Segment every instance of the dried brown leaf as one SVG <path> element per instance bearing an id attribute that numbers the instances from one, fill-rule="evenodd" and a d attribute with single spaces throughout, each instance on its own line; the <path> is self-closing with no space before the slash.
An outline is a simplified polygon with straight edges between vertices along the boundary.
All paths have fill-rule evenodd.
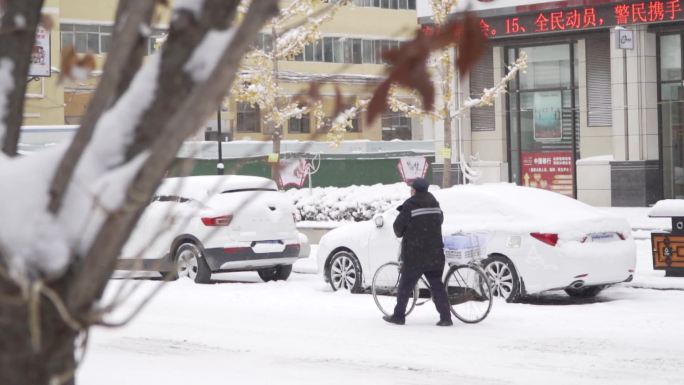
<path id="1" fill-rule="evenodd" d="M 423 108 L 429 112 L 434 107 L 435 91 L 427 67 L 427 62 L 431 52 L 453 45 L 459 46 L 459 56 L 456 62 L 463 75 L 468 72 L 486 49 L 486 39 L 481 32 L 476 18 L 470 13 L 466 13 L 464 18 L 450 22 L 442 28 L 436 30 L 430 29 L 418 30 L 415 39 L 404 43 L 398 48 L 383 53 L 383 58 L 388 62 L 390 67 L 387 79 L 376 89 L 367 110 L 367 119 L 369 123 L 386 110 L 390 85 L 394 83 L 406 88 L 417 91 L 421 95 Z"/>
<path id="2" fill-rule="evenodd" d="M 52 30 L 53 26 L 54 26 L 54 22 L 51 16 L 46 14 L 42 14 L 41 17 L 39 24 L 45 28 L 47 31 Z"/>
<path id="3" fill-rule="evenodd" d="M 461 75 L 468 73 L 485 51 L 487 47 L 487 40 L 482 31 L 476 18 L 469 14 L 467 14 L 463 22 L 462 35 L 459 46 L 459 54 L 457 60 L 457 66 Z"/>
<path id="4" fill-rule="evenodd" d="M 77 65 L 82 68 L 88 71 L 89 72 L 93 71 L 96 67 L 96 62 L 95 57 L 93 54 L 89 53 L 85 55 L 78 61 Z"/>
<path id="5" fill-rule="evenodd" d="M 61 72 L 60 79 L 65 77 L 69 77 L 72 72 L 73 68 L 77 65 L 79 59 L 76 54 L 75 50 L 73 46 L 67 46 L 62 49 L 61 55 L 62 53 L 61 62 Z"/>
<path id="6" fill-rule="evenodd" d="M 310 99 L 314 102 L 320 101 L 321 100 L 320 87 L 320 83 L 316 82 L 314 82 L 310 84 L 310 86 L 309 90 L 307 94 Z"/>

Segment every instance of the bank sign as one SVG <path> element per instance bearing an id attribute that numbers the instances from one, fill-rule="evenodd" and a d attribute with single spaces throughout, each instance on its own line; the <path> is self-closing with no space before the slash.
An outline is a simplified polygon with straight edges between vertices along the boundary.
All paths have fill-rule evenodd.
<path id="1" fill-rule="evenodd" d="M 588 30 L 647 23 L 664 23 L 684 20 L 684 15 L 681 0 L 654 0 L 650 1 L 627 2 L 545 10 L 528 13 L 529 6 L 519 7 L 521 13 L 509 16 L 496 16 L 480 18 L 479 25 L 484 35 L 491 39 L 525 35 Z M 431 32 L 431 26 L 425 26 L 424 29 L 427 33 Z"/>

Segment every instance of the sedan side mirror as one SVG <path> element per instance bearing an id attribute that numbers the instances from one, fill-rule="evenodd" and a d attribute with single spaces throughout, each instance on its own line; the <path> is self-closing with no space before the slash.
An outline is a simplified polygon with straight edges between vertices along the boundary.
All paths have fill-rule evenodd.
<path id="1" fill-rule="evenodd" d="M 384 223 L 384 219 L 382 215 L 379 215 L 375 217 L 374 220 L 376 227 L 379 228 L 383 227 Z"/>

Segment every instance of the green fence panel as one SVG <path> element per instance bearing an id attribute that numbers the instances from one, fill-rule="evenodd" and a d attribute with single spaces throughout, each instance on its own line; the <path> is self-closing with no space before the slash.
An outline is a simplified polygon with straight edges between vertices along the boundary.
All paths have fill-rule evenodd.
<path id="1" fill-rule="evenodd" d="M 344 187 L 352 185 L 371 185 L 379 183 L 387 184 L 399 182 L 402 180 L 397 167 L 399 156 L 391 157 L 384 157 L 360 158 L 348 156 L 343 158 L 339 157 L 320 160 L 320 168 L 312 177 L 312 186 L 317 187 Z M 270 177 L 271 173 L 271 165 L 267 163 L 266 158 L 234 159 L 224 160 L 225 174 L 248 175 Z M 190 175 L 216 175 L 216 160 L 196 159 L 192 166 Z M 169 174 L 175 176 L 180 174 L 181 164 L 190 159 L 178 159 L 176 164 Z M 426 177 L 430 181 L 432 177 L 432 168 L 430 165 Z M 429 164 L 434 163 L 434 156 L 426 156 Z"/>

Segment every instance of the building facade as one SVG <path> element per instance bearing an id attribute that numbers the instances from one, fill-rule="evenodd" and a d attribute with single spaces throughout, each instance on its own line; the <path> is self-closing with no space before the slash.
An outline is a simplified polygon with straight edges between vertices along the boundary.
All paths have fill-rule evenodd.
<path id="1" fill-rule="evenodd" d="M 481 171 L 480 181 L 508 181 L 523 185 L 548 189 L 600 206 L 645 206 L 663 198 L 684 198 L 684 78 L 682 66 L 684 22 L 684 11 L 680 0 L 620 1 L 571 1 L 507 2 L 508 6 L 496 7 L 494 3 L 477 3 L 476 12 L 482 32 L 489 37 L 490 46 L 473 70 L 454 85 L 461 98 L 476 97 L 506 74 L 509 66 L 524 53 L 528 56 L 528 68 L 509 84 L 509 92 L 498 98 L 494 106 L 473 110 L 458 122 L 453 149 L 461 145 L 463 150 L 454 152 L 452 163 L 460 156 L 473 160 L 471 164 Z M 438 147 L 443 146 L 439 128 L 435 127 L 423 134 L 435 137 Z M 424 28 L 431 28 L 430 17 L 419 19 Z"/>
<path id="2" fill-rule="evenodd" d="M 338 88 L 345 100 L 370 97 L 385 73 L 386 65 L 382 62 L 381 52 L 413 37 L 417 27 L 416 0 L 355 0 L 352 5 L 344 7 L 330 20 L 321 26 L 322 39 L 311 44 L 298 56 L 278 62 L 278 81 L 288 97 L 295 98 L 304 93 L 311 82 L 319 82 L 325 111 L 331 115 L 336 107 L 336 93 Z M 79 123 L 96 88 L 100 72 L 110 46 L 117 0 L 100 0 L 95 3 L 88 0 L 47 0 L 44 11 L 52 16 L 54 26 L 50 33 L 51 61 L 51 76 L 36 77 L 30 82 L 24 120 L 24 125 L 59 125 Z M 234 139 L 271 140 L 271 134 L 258 107 L 228 99 L 217 117 L 211 118 L 194 139 L 216 139 L 218 124 L 223 129 L 223 140 Z M 413 120 L 388 110 L 378 121 L 368 124 L 360 117 L 354 121 L 346 136 L 350 139 L 369 139 L 374 140 L 411 139 Z M 72 45 L 78 54 L 93 53 L 99 67 L 86 79 L 76 82 L 65 79 L 59 80 L 60 50 Z M 290 120 L 282 129 L 284 139 L 326 139 L 316 131 L 311 116 Z M 170 16 L 168 11 L 161 7 L 158 24 L 153 27 L 149 39 L 148 53 L 153 53 L 158 46 L 157 40 L 165 34 Z M 255 42 L 255 46 L 267 49 L 273 42 L 268 30 L 263 32 Z"/>

